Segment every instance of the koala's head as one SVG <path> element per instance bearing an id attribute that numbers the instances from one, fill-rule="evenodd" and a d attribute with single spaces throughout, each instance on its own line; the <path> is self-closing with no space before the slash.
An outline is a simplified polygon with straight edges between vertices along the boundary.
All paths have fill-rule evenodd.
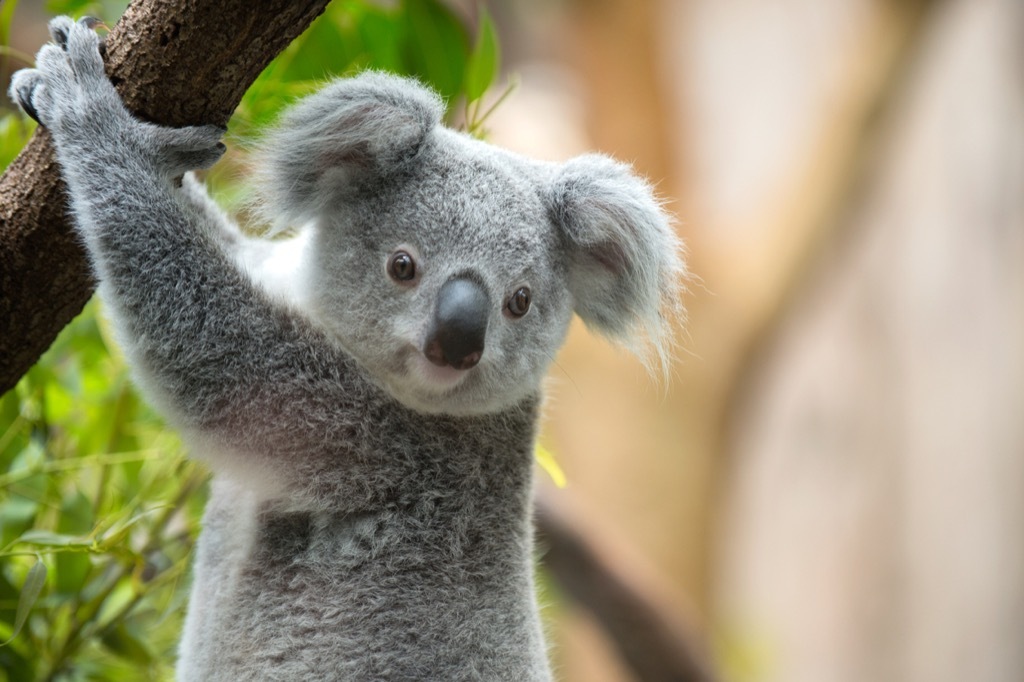
<path id="1" fill-rule="evenodd" d="M 470 414 L 498 411 L 537 391 L 544 374 L 563 341 L 574 311 L 593 329 L 627 343 L 643 330 L 664 364 L 672 314 L 677 309 L 683 272 L 677 239 L 649 186 L 626 167 L 604 156 L 587 155 L 559 165 L 528 160 L 441 126 L 443 107 L 437 96 L 414 81 L 368 72 L 356 78 L 337 81 L 293 107 L 263 143 L 261 201 L 279 223 L 313 223 L 312 251 L 303 288 L 313 318 L 359 362 L 371 378 L 407 407 L 429 413 Z"/>

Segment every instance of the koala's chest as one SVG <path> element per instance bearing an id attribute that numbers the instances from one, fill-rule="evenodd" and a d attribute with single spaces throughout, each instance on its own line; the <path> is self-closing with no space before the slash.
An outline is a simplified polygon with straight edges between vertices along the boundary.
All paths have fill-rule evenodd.
<path id="1" fill-rule="evenodd" d="M 216 619 L 224 650 L 247 648 L 250 636 L 272 622 L 277 630 L 301 632 L 313 627 L 321 635 L 345 636 L 345 641 L 392 626 L 395 614 L 418 614 L 413 620 L 460 623 L 496 590 L 492 586 L 472 596 L 483 570 L 478 562 L 486 552 L 453 547 L 451 538 L 442 539 L 438 533 L 417 528 L 421 521 L 383 513 L 345 516 L 304 512 L 264 513 L 249 521 L 218 510 L 205 524 L 195 571 L 195 589 L 205 596 L 208 616 Z M 494 575 L 495 580 L 507 581 L 506 573 Z M 359 646 L 375 646 L 370 639 Z"/>
<path id="2" fill-rule="evenodd" d="M 386 514 L 375 513 L 353 514 L 319 513 L 298 511 L 262 514 L 253 528 L 253 544 L 247 562 L 259 567 L 261 575 L 277 573 L 287 581 L 287 574 L 300 571 L 313 574 L 322 571 L 336 580 L 372 558 L 398 539 Z"/>

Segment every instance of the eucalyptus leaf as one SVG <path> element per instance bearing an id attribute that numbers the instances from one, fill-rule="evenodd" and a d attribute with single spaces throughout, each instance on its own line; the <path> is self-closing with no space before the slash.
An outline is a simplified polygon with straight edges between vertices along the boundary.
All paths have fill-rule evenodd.
<path id="1" fill-rule="evenodd" d="M 360 16 L 358 21 L 355 25 L 356 30 L 367 55 L 369 65 L 376 69 L 400 73 L 404 73 L 405 69 L 402 58 L 401 47 L 396 37 L 401 32 L 401 25 L 398 15 L 393 12 L 389 12 L 382 8 L 374 8 Z"/>
<path id="2" fill-rule="evenodd" d="M 436 0 L 405 0 L 402 4 L 404 21 L 403 30 L 404 54 L 408 71 L 431 85 L 444 97 L 450 101 L 458 95 L 462 87 L 466 61 L 469 50 L 469 39 L 466 29 L 447 7 Z"/>
<path id="3" fill-rule="evenodd" d="M 90 548 L 95 544 L 90 538 L 74 535 L 53 532 L 47 530 L 33 529 L 22 534 L 18 540 L 19 543 L 28 544 L 44 547 L 86 548 Z"/>
<path id="4" fill-rule="evenodd" d="M 39 557 L 28 571 L 20 593 L 11 637 L 4 644 L 8 643 L 17 637 L 25 623 L 32 608 L 36 602 L 46 582 L 47 569 L 43 561 Z"/>
<path id="5" fill-rule="evenodd" d="M 496 76 L 500 59 L 500 46 L 495 26 L 485 7 L 481 6 L 480 11 L 476 42 L 467 62 L 464 85 L 466 101 L 472 102 L 481 98 L 493 83 Z"/>

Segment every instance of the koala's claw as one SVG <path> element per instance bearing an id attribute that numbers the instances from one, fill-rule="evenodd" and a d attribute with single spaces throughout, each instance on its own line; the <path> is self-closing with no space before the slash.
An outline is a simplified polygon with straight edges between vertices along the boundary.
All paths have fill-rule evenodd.
<path id="1" fill-rule="evenodd" d="M 27 115 L 37 123 L 41 123 L 38 112 L 32 104 L 30 98 L 23 98 L 19 97 L 18 102 L 19 105 L 25 113 Z"/>
<path id="2" fill-rule="evenodd" d="M 100 39 L 93 29 L 106 25 L 98 18 L 86 16 L 75 22 L 66 16 L 57 16 L 49 22 L 48 27 L 54 44 L 65 53 L 75 72 L 87 77 L 95 77 L 103 73 Z"/>
<path id="3" fill-rule="evenodd" d="M 84 16 L 76 21 L 67 16 L 59 16 L 54 18 L 49 22 L 48 27 L 49 32 L 54 43 L 63 49 L 67 48 L 69 36 L 76 25 L 91 30 L 98 28 L 105 28 L 109 31 L 109 27 L 99 18 L 90 16 Z"/>
<path id="4" fill-rule="evenodd" d="M 53 42 L 42 47 L 36 56 L 36 69 L 25 69 L 14 74 L 9 91 L 12 97 L 29 116 L 44 126 L 71 129 L 81 128 L 82 116 L 88 110 L 82 105 L 87 101 L 104 102 L 110 111 L 122 108 L 120 100 L 106 76 L 101 53 L 99 36 L 91 29 L 102 24 L 98 19 L 87 17 L 77 21 L 63 15 L 50 21 L 49 29 Z"/>
<path id="5" fill-rule="evenodd" d="M 36 69 L 23 69 L 14 74 L 9 90 L 9 95 L 29 117 L 41 124 L 38 111 L 33 102 L 33 98 L 37 88 L 42 84 L 42 76 Z"/>
<path id="6" fill-rule="evenodd" d="M 54 43 L 62 48 L 66 48 L 68 38 L 73 26 L 76 25 L 92 30 L 99 28 L 105 28 L 109 31 L 109 27 L 99 18 L 90 16 L 83 16 L 76 22 L 69 17 L 65 16 L 58 16 L 51 20 L 48 25 L 49 32 Z"/>
<path id="7" fill-rule="evenodd" d="M 102 19 L 90 16 L 84 16 L 78 20 L 78 23 L 91 30 L 95 30 L 97 28 L 103 28 L 110 31 L 110 27 L 105 24 Z"/>
<path id="8" fill-rule="evenodd" d="M 66 49 L 67 41 L 70 28 L 73 24 L 72 20 L 68 17 L 64 16 L 59 16 L 51 20 L 47 26 L 53 42 L 62 49 Z"/>

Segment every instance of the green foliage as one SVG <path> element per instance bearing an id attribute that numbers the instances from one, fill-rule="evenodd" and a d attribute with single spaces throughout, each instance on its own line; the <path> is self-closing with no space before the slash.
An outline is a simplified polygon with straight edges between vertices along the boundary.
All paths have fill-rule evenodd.
<path id="1" fill-rule="evenodd" d="M 11 113 L 0 117 L 0 167 L 6 168 L 17 155 L 28 140 L 37 125 L 33 120 L 18 114 Z"/>
<path id="2" fill-rule="evenodd" d="M 111 352 L 98 321 L 95 302 L 59 336 L 54 345 L 13 391 L 0 398 L 0 537 L 0 640 L 10 640 L 0 651 L 0 679 L 113 679 L 127 658 L 135 665 L 135 679 L 166 678 L 186 596 L 178 584 L 185 573 L 203 499 L 204 471 L 184 459 L 181 445 L 131 389 L 122 357 Z"/>
<path id="3" fill-rule="evenodd" d="M 53 15 L 68 15 L 77 17 L 84 16 L 93 16 L 111 22 L 122 14 L 129 3 L 128 0 L 46 0 L 46 10 Z"/>
<path id="4" fill-rule="evenodd" d="M 14 12 L 17 8 L 18 0 L 7 0 L 9 1 L 0 6 L 0 45 L 7 46 L 9 43 L 10 27 Z"/>
<path id="5" fill-rule="evenodd" d="M 63 333 L 35 367 L 0 402 L 0 681 L 61 680 L 170 680 L 187 594 L 187 570 L 205 496 L 205 471 L 185 458 L 181 443 L 134 391 L 123 359 L 108 341 L 95 300 Z M 488 14 L 481 9 L 477 37 L 473 40 L 463 20 L 439 0 L 405 0 L 391 5 L 362 0 L 335 0 L 321 18 L 266 69 L 244 98 L 232 122 L 229 157 L 209 178 L 222 197 L 237 196 L 239 170 L 245 167 L 244 144 L 295 98 L 334 76 L 372 67 L 418 77 L 447 97 L 451 117 L 463 101 L 466 112 L 479 111 L 479 103 L 496 76 L 499 57 L 497 36 Z M 0 165 L 5 168 L 34 130 L 32 122 L 13 114 L 0 118 Z M 127 3 L 51 0 L 47 8 L 54 13 L 91 14 L 113 22 Z M 6 37 L 14 1 L 0 9 L 0 37 Z"/>
<path id="6" fill-rule="evenodd" d="M 477 37 L 476 43 L 469 57 L 466 67 L 465 89 L 467 100 L 472 101 L 480 100 L 495 78 L 500 58 L 496 29 L 486 10 L 481 8 Z"/>
<path id="7" fill-rule="evenodd" d="M 244 137 L 271 121 L 292 99 L 315 89 L 329 77 L 348 74 L 367 69 L 383 70 L 417 78 L 429 84 L 448 101 L 449 123 L 461 98 L 471 104 L 480 101 L 496 78 L 500 59 L 497 33 L 486 9 L 481 5 L 475 44 L 464 22 L 439 0 L 405 0 L 392 4 L 371 2 L 367 0 L 335 0 L 304 34 L 272 62 L 248 92 L 236 112 L 231 125 L 232 132 Z"/>

